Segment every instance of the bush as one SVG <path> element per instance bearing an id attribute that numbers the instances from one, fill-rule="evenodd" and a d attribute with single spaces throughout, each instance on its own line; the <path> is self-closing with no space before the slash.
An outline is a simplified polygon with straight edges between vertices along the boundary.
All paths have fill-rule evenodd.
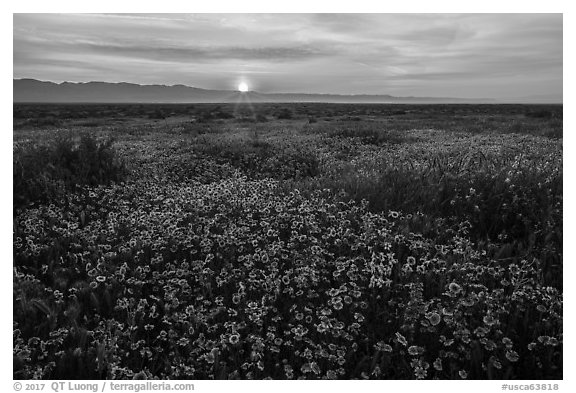
<path id="1" fill-rule="evenodd" d="M 309 147 L 293 144 L 274 145 L 262 138 L 255 131 L 250 140 L 240 142 L 236 141 L 232 142 L 224 139 L 214 141 L 196 146 L 197 151 L 202 154 L 214 158 L 218 163 L 229 165 L 239 169 L 252 179 L 270 178 L 279 179 L 298 179 L 317 176 L 320 171 L 320 161 L 315 151 Z"/>
<path id="2" fill-rule="evenodd" d="M 552 118 L 554 114 L 551 111 L 547 110 L 533 110 L 535 111 L 530 111 L 526 113 L 526 117 L 535 118 L 543 118 L 548 119 Z"/>
<path id="3" fill-rule="evenodd" d="M 61 120 L 51 116 L 47 117 L 26 119 L 18 122 L 14 122 L 14 129 L 35 128 L 54 128 L 62 126 L 63 122 Z"/>
<path id="4" fill-rule="evenodd" d="M 418 165 L 411 163 L 383 164 L 379 170 L 358 172 L 344 168 L 338 169 L 331 177 L 319 177 L 317 188 L 329 188 L 335 191 L 343 190 L 346 195 L 357 201 L 366 200 L 372 212 L 402 211 L 408 213 L 422 213 L 432 219 L 442 219 L 453 223 L 465 221 L 470 224 L 469 235 L 472 241 L 480 243 L 509 244 L 511 249 L 503 253 L 507 257 L 523 255 L 529 250 L 535 253 L 534 249 L 546 250 L 538 257 L 544 260 L 552 260 L 550 250 L 560 251 L 562 244 L 562 172 L 551 170 L 546 157 L 542 157 L 541 164 L 535 166 L 534 161 L 523 161 L 514 156 L 487 157 L 482 154 L 467 152 L 448 154 L 437 153 Z M 547 282 L 559 285 L 557 278 L 550 276 Z M 553 264 L 558 265 L 562 261 L 555 260 Z"/>
<path id="5" fill-rule="evenodd" d="M 150 119 L 162 119 L 162 120 L 166 118 L 166 114 L 160 109 L 157 109 L 148 115 L 149 120 Z"/>
<path id="6" fill-rule="evenodd" d="M 291 119 L 293 118 L 293 114 L 291 110 L 287 108 L 281 108 L 276 114 L 277 119 Z"/>
<path id="7" fill-rule="evenodd" d="M 330 125 L 323 125 L 321 124 L 316 127 L 311 127 L 309 131 L 317 133 L 323 133 L 333 137 L 357 138 L 366 144 L 380 145 L 383 144 L 395 144 L 412 141 L 397 130 L 385 129 L 383 124 L 369 123 L 357 123 L 356 120 L 347 119 L 345 123 L 336 126 Z"/>
<path id="8" fill-rule="evenodd" d="M 59 136 L 48 144 L 33 144 L 16 147 L 13 156 L 13 175 L 14 209 L 32 202 L 45 202 L 55 200 L 64 193 L 73 189 L 80 185 L 92 185 L 105 184 L 115 181 L 119 181 L 124 177 L 126 170 L 124 165 L 117 157 L 113 146 L 114 140 L 110 138 L 102 142 L 98 142 L 94 137 L 88 134 L 83 134 L 77 143 L 71 135 Z"/>

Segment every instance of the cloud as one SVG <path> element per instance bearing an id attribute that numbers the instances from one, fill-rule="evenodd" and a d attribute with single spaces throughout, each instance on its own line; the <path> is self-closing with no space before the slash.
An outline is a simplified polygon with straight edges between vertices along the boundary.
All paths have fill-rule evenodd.
<path id="1" fill-rule="evenodd" d="M 388 93 L 398 88 L 409 94 L 475 96 L 488 94 L 492 96 L 555 93 L 562 85 L 562 14 L 120 14 L 14 14 L 14 76 L 54 80 L 95 80 L 174 84 L 183 83 L 206 88 L 224 88 L 243 75 L 254 85 L 270 91 L 356 93 Z"/>
<path id="2" fill-rule="evenodd" d="M 80 46 L 89 51 L 105 55 L 109 54 L 146 59 L 168 61 L 196 61 L 200 62 L 208 60 L 220 60 L 224 59 L 257 61 L 261 60 L 268 61 L 286 61 L 305 60 L 311 58 L 330 55 L 330 52 L 322 49 L 302 47 L 235 47 L 219 46 L 191 47 L 160 46 L 156 45 L 143 46 L 135 45 L 112 45 L 92 43 L 87 43 Z"/>

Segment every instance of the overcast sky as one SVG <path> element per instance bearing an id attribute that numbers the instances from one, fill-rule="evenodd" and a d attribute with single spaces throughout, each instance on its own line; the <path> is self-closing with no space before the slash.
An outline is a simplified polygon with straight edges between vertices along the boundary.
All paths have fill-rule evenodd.
<path id="1" fill-rule="evenodd" d="M 14 14 L 14 78 L 32 78 L 57 82 L 68 81 L 84 82 L 89 81 L 126 82 L 145 84 L 181 84 L 210 89 L 235 89 L 242 80 L 252 89 L 262 92 L 281 92 L 412 95 L 481 98 L 500 98 L 534 96 L 562 96 L 562 14 L 228 14 L 146 14 L 142 15 L 62 14 Z"/>

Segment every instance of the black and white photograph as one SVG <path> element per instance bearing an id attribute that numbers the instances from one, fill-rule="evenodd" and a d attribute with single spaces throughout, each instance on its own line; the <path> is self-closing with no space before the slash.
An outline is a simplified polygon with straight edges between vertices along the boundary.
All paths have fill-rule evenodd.
<path id="1" fill-rule="evenodd" d="M 13 13 L 12 222 L 12 378 L 26 391 L 31 380 L 74 381 L 181 382 L 177 390 L 194 391 L 192 380 L 510 380 L 491 390 L 558 390 L 563 378 L 563 13 L 543 13 L 43 13 Z M 68 381 L 62 393 L 91 387 Z M 533 380 L 525 389 L 514 383 Z"/>

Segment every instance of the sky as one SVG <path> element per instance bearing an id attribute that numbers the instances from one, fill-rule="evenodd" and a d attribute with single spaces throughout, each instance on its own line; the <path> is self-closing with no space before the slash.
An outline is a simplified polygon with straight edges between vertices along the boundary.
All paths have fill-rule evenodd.
<path id="1" fill-rule="evenodd" d="M 281 93 L 389 94 L 399 96 L 483 98 L 554 97 L 561 101 L 563 80 L 562 14 L 13 14 L 13 78 L 29 78 L 58 82 L 82 82 L 95 81 L 174 85 L 179 84 L 208 89 L 235 90 L 242 81 L 252 90 L 264 93 Z"/>

